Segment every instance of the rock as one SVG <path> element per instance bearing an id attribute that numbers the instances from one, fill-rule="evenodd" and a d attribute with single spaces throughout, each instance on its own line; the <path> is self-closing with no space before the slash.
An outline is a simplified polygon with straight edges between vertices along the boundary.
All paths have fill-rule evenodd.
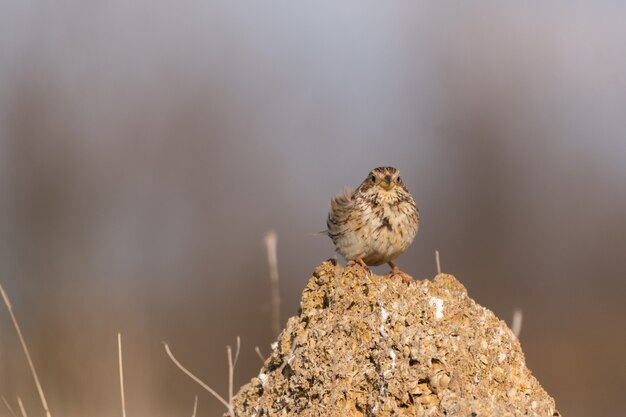
<path id="1" fill-rule="evenodd" d="M 452 275 L 440 274 L 432 280 L 416 281 L 406 284 L 398 277 L 371 275 L 360 266 L 340 267 L 329 261 L 317 267 L 303 292 L 299 314 L 290 318 L 258 376 L 242 387 L 233 400 L 236 416 L 555 416 L 559 416 L 554 402 L 527 368 L 519 342 L 504 322 L 469 298 L 465 289 Z"/>

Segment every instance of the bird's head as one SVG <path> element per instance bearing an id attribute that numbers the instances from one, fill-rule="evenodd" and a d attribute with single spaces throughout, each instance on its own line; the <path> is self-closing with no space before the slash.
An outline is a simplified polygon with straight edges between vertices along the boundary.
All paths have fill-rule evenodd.
<path id="1" fill-rule="evenodd" d="M 403 186 L 402 180 L 400 176 L 400 172 L 396 168 L 390 167 L 379 167 L 374 169 L 369 173 L 368 177 L 365 181 L 365 183 L 369 183 L 371 187 L 376 186 L 388 191 L 392 190 L 396 187 Z"/>

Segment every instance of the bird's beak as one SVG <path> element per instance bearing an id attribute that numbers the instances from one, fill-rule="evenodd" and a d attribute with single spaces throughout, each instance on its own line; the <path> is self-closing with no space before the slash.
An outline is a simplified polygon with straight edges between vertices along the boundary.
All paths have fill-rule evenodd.
<path id="1" fill-rule="evenodd" d="M 389 191 L 392 187 L 393 189 L 394 184 L 390 175 L 386 175 L 384 179 L 380 181 L 380 186 L 386 190 Z"/>

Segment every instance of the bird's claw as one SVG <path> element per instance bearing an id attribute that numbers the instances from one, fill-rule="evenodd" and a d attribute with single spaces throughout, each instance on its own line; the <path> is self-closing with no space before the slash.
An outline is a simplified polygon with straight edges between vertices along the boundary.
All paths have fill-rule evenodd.
<path id="1" fill-rule="evenodd" d="M 408 284 L 409 283 L 413 281 L 413 277 L 399 270 L 395 270 L 397 271 L 392 271 L 391 274 L 393 276 L 399 276 L 401 277 L 403 282 Z"/>
<path id="2" fill-rule="evenodd" d="M 348 266 L 352 266 L 357 265 L 361 266 L 363 268 L 371 275 L 371 271 L 367 265 L 363 260 L 359 258 L 360 259 L 351 260 L 348 262 Z"/>
<path id="3" fill-rule="evenodd" d="M 408 284 L 409 283 L 413 281 L 413 277 L 406 273 L 400 270 L 396 265 L 389 261 L 389 265 L 393 268 L 392 269 L 390 273 L 391 276 L 396 276 L 396 275 L 401 277 L 403 282 Z"/>

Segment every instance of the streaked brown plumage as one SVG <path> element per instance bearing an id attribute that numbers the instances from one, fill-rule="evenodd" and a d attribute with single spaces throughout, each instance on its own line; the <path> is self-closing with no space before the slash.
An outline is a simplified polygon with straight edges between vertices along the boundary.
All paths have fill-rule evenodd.
<path id="1" fill-rule="evenodd" d="M 374 169 L 355 191 L 346 190 L 332 199 L 327 222 L 327 232 L 335 245 L 337 252 L 350 261 L 373 266 L 389 263 L 393 272 L 408 277 L 393 264 L 392 260 L 404 253 L 414 239 L 418 230 L 419 216 L 415 201 L 404 184 L 397 169 L 390 167 L 379 167 Z"/>

